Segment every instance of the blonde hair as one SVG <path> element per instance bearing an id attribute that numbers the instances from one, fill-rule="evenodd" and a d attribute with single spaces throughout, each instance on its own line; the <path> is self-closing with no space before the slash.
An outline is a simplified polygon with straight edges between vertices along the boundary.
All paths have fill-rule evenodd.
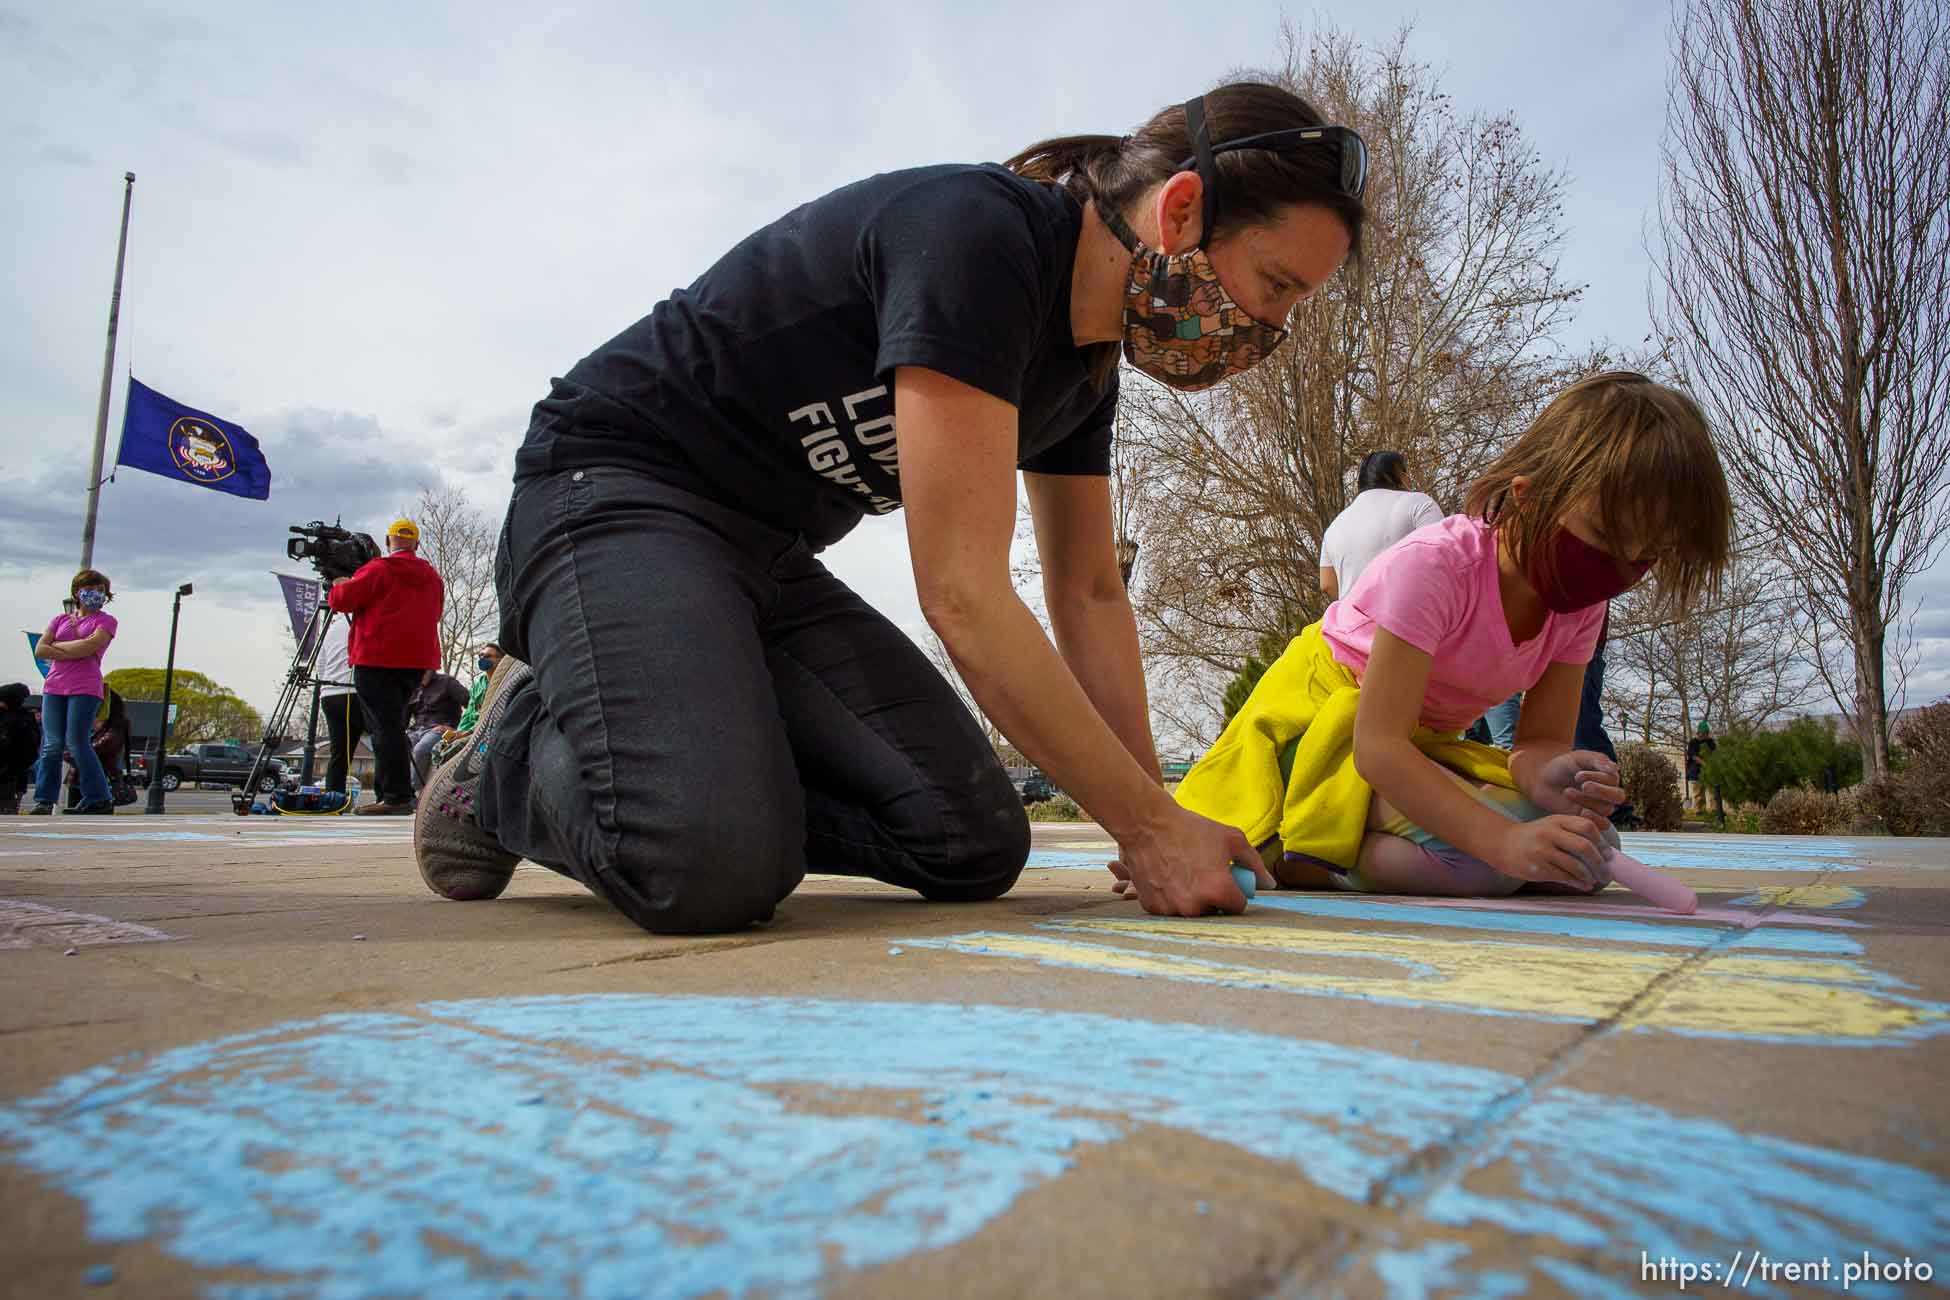
<path id="1" fill-rule="evenodd" d="M 1716 593 L 1731 549 L 1731 498 L 1707 420 L 1697 404 L 1684 393 L 1635 372 L 1607 371 L 1583 378 L 1555 397 L 1527 430 L 1468 489 L 1464 509 L 1494 527 L 1520 570 L 1553 582 L 1556 577 L 1553 538 L 1565 515 L 1586 502 L 1592 503 L 1606 538 L 1634 538 L 1656 563 L 1652 572 L 1662 608 L 1680 614 Z M 1514 480 L 1527 478 L 1519 503 Z"/>

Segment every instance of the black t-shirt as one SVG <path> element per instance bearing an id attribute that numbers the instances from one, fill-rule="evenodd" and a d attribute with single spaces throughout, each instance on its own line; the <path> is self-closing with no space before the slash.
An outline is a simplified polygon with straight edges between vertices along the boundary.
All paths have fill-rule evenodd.
<path id="1" fill-rule="evenodd" d="M 435 671 L 430 680 L 417 686 L 409 700 L 408 713 L 412 728 L 455 727 L 465 709 L 468 698 L 468 689 L 451 675 Z"/>
<path id="2" fill-rule="evenodd" d="M 1022 179 L 997 166 L 942 165 L 888 173 L 842 188 L 789 213 L 738 244 L 700 278 L 578 363 L 537 406 L 517 462 L 517 478 L 580 466 L 639 464 L 823 547 L 842 536 L 866 514 L 891 512 L 901 500 L 894 426 L 893 371 L 904 364 L 932 368 L 1013 404 L 1019 413 L 1018 467 L 1038 473 L 1107 475 L 1117 385 L 1096 389 L 1071 334 L 1070 289 L 1082 210 L 1061 188 Z"/>

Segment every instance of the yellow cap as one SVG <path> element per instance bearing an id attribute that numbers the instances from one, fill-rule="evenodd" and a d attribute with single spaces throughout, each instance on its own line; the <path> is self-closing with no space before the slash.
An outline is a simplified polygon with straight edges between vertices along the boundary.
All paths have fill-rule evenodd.
<path id="1" fill-rule="evenodd" d="M 418 542 L 420 536 L 419 529 L 412 521 L 402 518 L 394 522 L 387 531 L 387 537 L 399 537 Z"/>

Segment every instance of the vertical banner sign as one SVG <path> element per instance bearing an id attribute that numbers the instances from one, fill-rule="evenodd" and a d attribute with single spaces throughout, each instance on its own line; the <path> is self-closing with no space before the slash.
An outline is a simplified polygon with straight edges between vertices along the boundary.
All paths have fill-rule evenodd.
<path id="1" fill-rule="evenodd" d="M 298 642 L 300 653 L 309 653 L 311 647 L 305 644 L 306 633 L 320 601 L 321 588 L 318 581 L 289 575 L 277 574 L 286 602 L 293 629 L 294 640 Z"/>

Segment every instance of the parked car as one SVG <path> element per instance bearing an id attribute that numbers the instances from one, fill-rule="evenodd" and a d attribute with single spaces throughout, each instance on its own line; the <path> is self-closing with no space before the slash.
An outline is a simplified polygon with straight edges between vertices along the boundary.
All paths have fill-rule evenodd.
<path id="1" fill-rule="evenodd" d="M 1051 799 L 1062 793 L 1044 774 L 1036 773 L 1025 778 L 1019 788 L 1024 805 L 1030 805 Z"/>
<path id="2" fill-rule="evenodd" d="M 257 756 L 257 749 L 234 742 L 207 742 L 190 746 L 184 751 L 167 755 L 162 762 L 162 788 L 171 792 L 184 784 L 209 784 L 241 788 L 248 779 Z M 284 779 L 285 763 L 273 758 L 256 786 L 260 792 L 276 790 Z M 138 754 L 131 758 L 135 781 L 145 786 L 149 783 L 151 754 Z"/>

